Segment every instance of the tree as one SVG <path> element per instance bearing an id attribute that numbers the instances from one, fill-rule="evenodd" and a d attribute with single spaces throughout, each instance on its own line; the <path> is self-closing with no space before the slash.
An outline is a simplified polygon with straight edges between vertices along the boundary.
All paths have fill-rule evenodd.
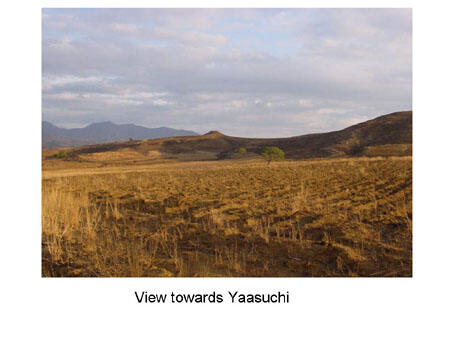
<path id="1" fill-rule="evenodd" d="M 261 154 L 262 158 L 263 156 L 269 165 L 271 161 L 280 161 L 284 160 L 284 152 L 280 148 L 272 146 L 266 146 Z"/>
<path id="2" fill-rule="evenodd" d="M 241 146 L 238 150 L 238 152 L 242 157 L 246 155 L 247 151 L 246 148 L 242 147 Z"/>

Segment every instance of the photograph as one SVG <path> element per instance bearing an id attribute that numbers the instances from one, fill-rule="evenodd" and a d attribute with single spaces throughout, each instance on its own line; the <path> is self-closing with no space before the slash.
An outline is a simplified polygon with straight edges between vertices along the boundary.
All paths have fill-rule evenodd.
<path id="1" fill-rule="evenodd" d="M 41 238 L 41 278 L 58 277 L 409 277 L 413 277 L 413 155 L 412 8 L 41 8 L 42 39 L 41 108 Z"/>

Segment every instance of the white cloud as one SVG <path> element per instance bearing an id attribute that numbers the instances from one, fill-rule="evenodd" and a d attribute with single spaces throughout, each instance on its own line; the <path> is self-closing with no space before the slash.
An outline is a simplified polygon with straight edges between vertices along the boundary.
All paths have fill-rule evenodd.
<path id="1" fill-rule="evenodd" d="M 231 101 L 231 103 L 234 108 L 240 109 L 245 107 L 246 106 L 246 102 L 243 100 L 235 100 Z"/>
<path id="2" fill-rule="evenodd" d="M 314 131 L 332 130 L 362 118 L 370 118 L 385 113 L 411 108 L 411 10 L 346 10 L 298 9 L 170 10 L 116 10 L 100 9 L 84 11 L 83 10 L 45 10 L 43 21 L 43 115 L 49 121 L 86 124 L 100 119 L 148 125 L 164 125 L 202 131 L 218 129 L 230 134 L 256 136 L 298 135 Z M 236 124 L 239 115 L 243 124 Z"/>
<path id="3" fill-rule="evenodd" d="M 134 106 L 138 106 L 144 104 L 144 102 L 142 101 L 131 100 L 127 99 L 113 98 L 112 99 L 108 99 L 104 101 L 106 104 L 115 105 Z"/>
<path id="4" fill-rule="evenodd" d="M 298 104 L 303 107 L 311 107 L 312 105 L 312 101 L 307 99 L 300 99 L 299 101 L 298 99 Z"/>
<path id="5" fill-rule="evenodd" d="M 155 99 L 157 100 L 153 100 L 152 103 L 157 106 L 165 106 L 170 104 L 170 102 L 163 99 Z"/>
<path id="6" fill-rule="evenodd" d="M 122 33 L 136 33 L 140 31 L 140 29 L 138 25 L 132 24 L 116 23 L 112 23 L 111 26 L 112 30 Z"/>
<path id="7" fill-rule="evenodd" d="M 50 90 L 55 87 L 70 84 L 88 83 L 104 81 L 106 77 L 92 76 L 83 77 L 74 75 L 50 76 L 43 75 L 43 90 Z"/>

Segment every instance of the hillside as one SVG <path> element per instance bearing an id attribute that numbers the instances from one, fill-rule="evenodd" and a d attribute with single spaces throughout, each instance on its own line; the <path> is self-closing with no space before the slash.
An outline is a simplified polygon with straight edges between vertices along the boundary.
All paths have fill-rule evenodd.
<path id="1" fill-rule="evenodd" d="M 119 162 L 123 161 L 144 162 L 152 160 L 210 160 L 238 158 L 237 150 L 241 147 L 247 148 L 247 157 L 257 156 L 266 145 L 280 147 L 285 153 L 287 159 L 301 159 L 348 156 L 399 156 L 412 154 L 412 111 L 404 111 L 381 116 L 377 118 L 338 131 L 285 138 L 264 139 L 260 138 L 244 138 L 228 136 L 216 131 L 212 131 L 204 135 L 162 138 L 150 140 L 119 142 L 80 147 L 68 150 L 66 160 L 87 161 Z M 44 158 L 50 158 L 56 151 L 44 151 Z"/>
<path id="2" fill-rule="evenodd" d="M 131 138 L 136 140 L 178 136 L 199 135 L 192 131 L 175 129 L 163 127 L 155 128 L 148 128 L 131 124 L 125 124 L 119 125 L 109 122 L 94 123 L 84 128 L 76 128 L 70 129 L 60 128 L 47 121 L 43 121 L 42 126 L 42 144 L 44 149 L 49 149 L 61 147 L 74 147 L 86 145 L 113 142 L 129 140 Z"/>

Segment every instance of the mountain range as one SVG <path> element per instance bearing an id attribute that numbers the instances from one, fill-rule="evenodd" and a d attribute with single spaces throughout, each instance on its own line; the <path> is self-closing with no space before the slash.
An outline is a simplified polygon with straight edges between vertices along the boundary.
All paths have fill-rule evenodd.
<path id="1" fill-rule="evenodd" d="M 284 138 L 244 138 L 225 135 L 217 131 L 212 131 L 204 135 L 177 137 L 170 137 L 92 145 L 75 148 L 68 151 L 66 160 L 73 160 L 80 161 L 103 158 L 115 158 L 122 159 L 126 157 L 134 163 L 144 163 L 158 159 L 173 159 L 181 161 L 204 160 L 215 160 L 240 158 L 240 148 L 246 148 L 246 158 L 259 155 L 265 146 L 274 146 L 283 150 L 287 159 L 300 159 L 355 156 L 412 156 L 412 111 L 403 111 L 380 116 L 374 119 L 351 126 L 342 130 L 324 133 L 320 133 Z M 57 150 L 46 151 L 43 157 L 52 159 Z"/>
<path id="2" fill-rule="evenodd" d="M 131 124 L 116 124 L 109 122 L 94 123 L 82 128 L 76 128 L 70 129 L 60 128 L 47 121 L 42 121 L 42 148 L 47 149 L 66 147 L 75 147 L 88 145 L 123 141 L 127 141 L 131 139 L 137 140 L 181 136 L 192 136 L 199 135 L 195 132 L 187 130 L 182 130 L 164 127 L 154 128 L 148 128 Z"/>

